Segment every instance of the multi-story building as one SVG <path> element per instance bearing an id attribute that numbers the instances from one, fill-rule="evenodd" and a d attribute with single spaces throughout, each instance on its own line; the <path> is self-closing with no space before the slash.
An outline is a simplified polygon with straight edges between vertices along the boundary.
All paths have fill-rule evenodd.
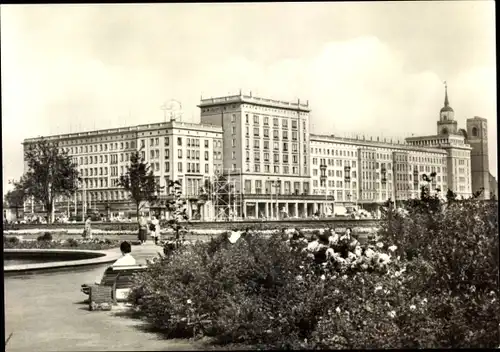
<path id="1" fill-rule="evenodd" d="M 183 192 L 186 196 L 188 212 L 192 217 L 197 212 L 203 212 L 198 206 L 198 193 L 205 179 L 222 168 L 222 131 L 219 127 L 171 121 L 170 122 L 60 135 L 45 137 L 50 141 L 58 141 L 59 147 L 66 150 L 78 166 L 82 182 L 73 199 L 58 199 L 56 209 L 79 214 L 91 209 L 110 216 L 134 214 L 135 208 L 124 189 L 118 186 L 119 176 L 125 173 L 131 154 L 139 150 L 143 157 L 149 164 L 163 189 L 158 196 L 159 200 L 165 199 L 169 180 L 179 180 L 183 187 Z M 33 138 L 24 140 L 24 147 L 41 139 Z M 28 202 L 27 206 L 34 208 L 34 204 Z"/>
<path id="2" fill-rule="evenodd" d="M 381 204 L 390 198 L 396 201 L 418 197 L 420 188 L 424 183 L 422 175 L 436 172 L 434 188 L 446 189 L 446 152 L 442 150 L 394 143 L 382 140 L 346 138 L 333 136 L 311 135 L 312 181 L 312 193 L 325 195 L 326 213 L 331 212 L 332 205 L 362 204 L 369 209 L 370 205 Z"/>
<path id="3" fill-rule="evenodd" d="M 470 154 L 472 149 L 468 142 L 466 130 L 458 129 L 457 122 L 454 118 L 454 112 L 449 103 L 447 89 L 445 87 L 445 98 L 444 105 L 440 112 L 440 117 L 437 123 L 437 135 L 413 137 L 406 138 L 406 142 L 410 145 L 439 149 L 446 151 L 447 155 L 446 165 L 447 173 L 447 188 L 455 192 L 460 197 L 466 198 L 472 196 L 472 188 L 471 165 L 476 165 L 477 180 L 483 180 L 480 185 L 488 184 L 487 153 L 482 148 L 482 143 L 477 136 L 472 140 L 477 143 L 475 156 Z M 467 124 L 471 128 L 477 124 L 471 124 L 468 119 Z M 484 165 L 484 153 L 486 153 L 486 165 Z M 486 166 L 486 171 L 480 171 L 483 166 Z M 479 175 L 486 175 L 485 177 Z"/>
<path id="4" fill-rule="evenodd" d="M 245 95 L 238 95 L 206 99 L 202 99 L 199 105 L 202 123 L 216 125 L 222 127 L 224 138 L 224 169 L 231 170 L 230 177 L 240 179 L 235 185 L 242 198 L 241 207 L 236 211 L 238 215 L 248 217 L 274 217 L 286 214 L 290 216 L 303 216 L 308 213 L 307 204 L 302 196 L 310 194 L 309 117 L 310 111 L 308 103 L 281 101 Z M 309 215 L 314 211 L 313 196 L 309 205 Z"/>
<path id="5" fill-rule="evenodd" d="M 425 184 L 423 174 L 435 173 L 431 189 L 452 190 L 460 196 L 467 197 L 481 188 L 485 190 L 484 197 L 489 198 L 491 179 L 488 167 L 486 120 L 478 117 L 467 120 L 467 131 L 459 129 L 449 102 L 446 87 L 444 107 L 440 111 L 436 135 L 406 138 L 405 143 L 394 143 L 385 139 L 346 138 L 334 136 L 309 134 L 310 107 L 308 103 L 281 101 L 241 94 L 200 100 L 201 125 L 174 121 L 130 127 L 52 136 L 46 139 L 58 141 L 61 148 L 65 148 L 74 159 L 83 180 L 75 199 L 65 199 L 59 204 L 80 213 L 88 206 L 105 214 L 133 213 L 133 207 L 125 191 L 117 185 L 119 176 L 125 172 L 131 153 L 139 150 L 150 165 L 162 186 L 167 185 L 169 180 L 180 180 L 189 215 L 196 218 L 212 219 L 219 216 L 219 205 L 213 200 L 218 188 L 213 186 L 206 202 L 200 202 L 200 190 L 208 179 L 214 185 L 223 177 L 231 186 L 225 190 L 231 194 L 225 201 L 228 209 L 222 209 L 237 217 L 255 218 L 304 217 L 319 213 L 327 215 L 338 212 L 336 207 L 343 207 L 357 203 L 366 208 L 376 207 L 390 198 L 397 201 L 418 197 L 421 186 Z M 39 139 L 25 139 L 25 147 Z M 166 197 L 166 193 L 157 195 L 161 199 Z"/>

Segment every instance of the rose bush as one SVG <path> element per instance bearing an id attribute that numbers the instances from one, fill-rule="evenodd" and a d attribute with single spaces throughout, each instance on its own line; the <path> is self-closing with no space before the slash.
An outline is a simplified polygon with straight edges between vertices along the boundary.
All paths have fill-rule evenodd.
<path id="1" fill-rule="evenodd" d="M 167 256 L 161 256 L 143 273 L 136 277 L 136 284 L 129 298 L 143 318 L 170 337 L 212 336 L 219 343 L 243 343 L 265 348 L 354 348 L 427 348 L 496 347 L 498 343 L 498 325 L 500 313 L 498 302 L 498 235 L 497 204 L 470 200 L 445 204 L 441 200 L 423 198 L 421 202 L 411 202 L 402 210 L 385 209 L 381 232 L 361 241 L 349 232 L 338 234 L 326 228 L 311 233 L 291 228 L 268 237 L 252 231 L 223 234 L 205 243 L 186 243 L 169 251 Z"/>

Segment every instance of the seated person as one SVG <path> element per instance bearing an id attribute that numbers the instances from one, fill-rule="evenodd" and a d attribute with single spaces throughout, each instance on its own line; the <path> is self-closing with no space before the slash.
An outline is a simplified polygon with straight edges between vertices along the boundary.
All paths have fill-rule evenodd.
<path id="1" fill-rule="evenodd" d="M 132 266 L 137 265 L 135 258 L 132 257 L 131 252 L 131 245 L 129 242 L 125 241 L 120 244 L 120 249 L 122 253 L 122 257 L 121 257 L 112 264 L 112 267 L 128 266 Z M 90 290 L 88 285 L 86 284 L 82 284 L 82 290 L 85 294 L 89 294 Z M 102 279 L 103 278 L 100 278 L 95 281 L 95 284 L 99 285 L 101 283 Z"/>
<path id="2" fill-rule="evenodd" d="M 119 266 L 124 266 L 135 265 L 137 264 L 135 258 L 132 257 L 131 252 L 131 245 L 129 242 L 125 241 L 121 243 L 120 248 L 122 255 L 112 266 L 114 267 Z"/>

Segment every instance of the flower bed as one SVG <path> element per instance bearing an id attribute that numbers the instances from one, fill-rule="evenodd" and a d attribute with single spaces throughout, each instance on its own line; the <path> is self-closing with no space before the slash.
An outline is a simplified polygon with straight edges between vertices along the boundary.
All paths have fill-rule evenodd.
<path id="1" fill-rule="evenodd" d="M 117 240 L 101 239 L 74 239 L 70 238 L 65 240 L 53 240 L 47 236 L 41 236 L 36 240 L 27 241 L 19 237 L 10 237 L 4 236 L 4 249 L 70 249 L 93 250 L 105 250 L 119 247 L 121 242 Z"/>
<path id="2" fill-rule="evenodd" d="M 410 204 L 404 213 L 388 209 L 384 214 L 383 227 L 379 234 L 360 242 L 349 233 L 335 233 L 330 230 L 318 231 L 312 234 L 291 229 L 270 237 L 248 232 L 225 233 L 205 243 L 186 244 L 151 263 L 147 271 L 139 275 L 129 298 L 143 318 L 170 337 L 210 336 L 220 343 L 244 343 L 265 348 L 347 348 L 351 349 L 374 348 L 427 348 L 496 347 L 500 314 L 498 299 L 498 205 L 471 201 L 457 205 Z"/>

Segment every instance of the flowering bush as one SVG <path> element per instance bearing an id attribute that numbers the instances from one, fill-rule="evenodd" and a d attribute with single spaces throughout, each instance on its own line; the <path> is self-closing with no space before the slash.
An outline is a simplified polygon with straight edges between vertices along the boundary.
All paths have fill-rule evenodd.
<path id="1" fill-rule="evenodd" d="M 101 239 L 75 239 L 71 238 L 64 240 L 51 240 L 23 241 L 16 237 L 8 237 L 4 236 L 4 248 L 9 249 L 70 249 L 93 250 L 104 250 L 119 247 L 121 242 L 117 240 Z"/>
<path id="2" fill-rule="evenodd" d="M 386 209 L 381 231 L 362 241 L 349 230 L 340 234 L 330 229 L 321 229 L 312 233 L 296 229 L 274 232 L 272 236 L 262 236 L 251 231 L 224 233 L 208 242 L 183 245 L 157 259 L 146 271 L 136 277 L 136 284 L 129 298 L 143 317 L 170 337 L 212 336 L 220 343 L 240 342 L 266 348 L 348 349 L 377 348 L 427 348 L 496 347 L 498 343 L 498 325 L 500 314 L 498 302 L 498 236 L 497 203 L 487 203 L 471 200 L 444 205 L 440 200 L 428 202 L 409 203 L 401 210 Z"/>

